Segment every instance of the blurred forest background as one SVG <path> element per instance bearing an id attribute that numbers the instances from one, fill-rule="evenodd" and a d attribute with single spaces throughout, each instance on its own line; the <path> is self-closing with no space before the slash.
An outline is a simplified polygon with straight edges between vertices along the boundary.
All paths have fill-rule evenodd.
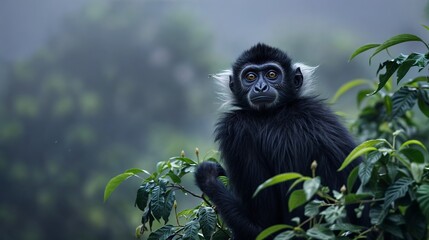
<path id="1" fill-rule="evenodd" d="M 428 24 L 427 2 L 422 0 L 302 1 L 219 1 L 78 0 L 1 0 L 0 5 L 0 183 L 0 240 L 97 239 L 133 239 L 133 232 L 141 215 L 133 208 L 134 194 L 139 182 L 130 182 L 121 186 L 107 203 L 103 203 L 103 189 L 108 180 L 126 169 L 134 167 L 154 169 L 156 162 L 178 154 L 183 149 L 191 155 L 197 146 L 203 154 L 214 148 L 212 132 L 218 106 L 213 81 L 207 76 L 229 67 L 241 51 L 258 42 L 271 44 L 288 51 L 294 59 L 312 65 L 318 65 L 318 91 L 322 97 L 330 97 L 341 84 L 356 78 L 375 78 L 375 64 L 368 66 L 367 58 L 361 57 L 348 64 L 349 55 L 358 47 L 369 42 L 381 42 L 395 34 L 410 33 L 429 39 L 420 24 Z M 353 115 L 354 99 L 346 99 L 334 109 Z M 421 46 L 410 43 L 402 45 L 417 52 Z M 394 50 L 409 52 L 406 48 Z"/>

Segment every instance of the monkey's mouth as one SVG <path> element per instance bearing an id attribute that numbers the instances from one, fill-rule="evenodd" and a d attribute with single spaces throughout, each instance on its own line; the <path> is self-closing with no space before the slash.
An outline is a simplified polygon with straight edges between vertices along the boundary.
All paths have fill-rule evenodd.
<path id="1" fill-rule="evenodd" d="M 273 103 L 275 100 L 276 99 L 275 96 L 267 95 L 258 95 L 260 96 L 256 96 L 250 99 L 253 104 L 257 105 L 261 105 Z"/>

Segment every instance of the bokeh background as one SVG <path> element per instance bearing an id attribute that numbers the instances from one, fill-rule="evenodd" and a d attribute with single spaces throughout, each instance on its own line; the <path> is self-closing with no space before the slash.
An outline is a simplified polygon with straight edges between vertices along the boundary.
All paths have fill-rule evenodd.
<path id="1" fill-rule="evenodd" d="M 412 33 L 428 39 L 428 32 L 419 24 L 428 24 L 427 2 L 422 0 L 345 1 L 293 0 L 246 1 L 152 0 L 0 0 L 0 240 L 99 239 L 133 239 L 134 228 L 139 224 L 141 212 L 132 206 L 139 180 L 125 182 L 107 202 L 103 204 L 103 189 L 109 179 L 129 168 L 137 167 L 152 170 L 157 162 L 179 154 L 182 149 L 192 158 L 195 147 L 199 147 L 202 154 L 216 148 L 212 134 L 219 104 L 215 92 L 216 87 L 209 75 L 228 68 L 240 52 L 258 42 L 264 42 L 284 49 L 297 61 L 319 66 L 317 73 L 317 90 L 322 97 L 329 98 L 341 84 L 356 78 L 375 79 L 376 63 L 369 67 L 367 56 L 361 56 L 349 63 L 348 58 L 355 49 L 364 44 L 381 42 L 395 34 Z M 346 97 L 333 108 L 351 115 L 357 110 L 352 98 Z M 425 50 L 418 44 L 409 43 L 394 49 L 392 55 L 402 52 Z M 192 200 L 186 200 L 184 204 L 192 204 Z M 187 184 L 192 187 L 191 178 Z"/>

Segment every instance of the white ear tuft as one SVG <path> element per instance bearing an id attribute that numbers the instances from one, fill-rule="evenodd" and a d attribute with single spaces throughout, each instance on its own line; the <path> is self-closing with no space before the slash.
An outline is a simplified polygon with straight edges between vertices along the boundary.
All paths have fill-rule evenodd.
<path id="1" fill-rule="evenodd" d="M 301 92 L 300 95 L 304 97 L 311 96 L 315 87 L 314 80 L 315 78 L 313 74 L 317 68 L 319 66 L 314 67 L 306 65 L 302 63 L 294 63 L 293 65 L 293 69 L 301 68 L 299 69 L 301 70 L 303 77 L 303 84 L 301 88 Z"/>
<path id="2" fill-rule="evenodd" d="M 216 81 L 216 83 L 219 87 L 218 93 L 218 97 L 221 102 L 221 104 L 220 108 L 223 109 L 231 109 L 234 105 L 234 97 L 232 92 L 229 86 L 230 78 L 231 76 L 232 78 L 232 70 L 228 69 L 229 70 L 225 70 L 220 73 L 212 75 L 210 76 L 213 77 Z"/>

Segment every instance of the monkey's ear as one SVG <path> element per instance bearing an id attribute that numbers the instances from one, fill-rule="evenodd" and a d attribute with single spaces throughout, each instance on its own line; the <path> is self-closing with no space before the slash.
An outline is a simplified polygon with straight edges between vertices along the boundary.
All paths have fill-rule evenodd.
<path id="1" fill-rule="evenodd" d="M 231 75 L 229 75 L 229 87 L 232 92 L 234 92 L 234 85 L 233 80 Z"/>
<path id="2" fill-rule="evenodd" d="M 302 86 L 303 82 L 303 75 L 300 68 L 298 68 L 300 67 L 296 68 L 294 78 L 294 84 L 296 89 L 300 88 Z"/>

